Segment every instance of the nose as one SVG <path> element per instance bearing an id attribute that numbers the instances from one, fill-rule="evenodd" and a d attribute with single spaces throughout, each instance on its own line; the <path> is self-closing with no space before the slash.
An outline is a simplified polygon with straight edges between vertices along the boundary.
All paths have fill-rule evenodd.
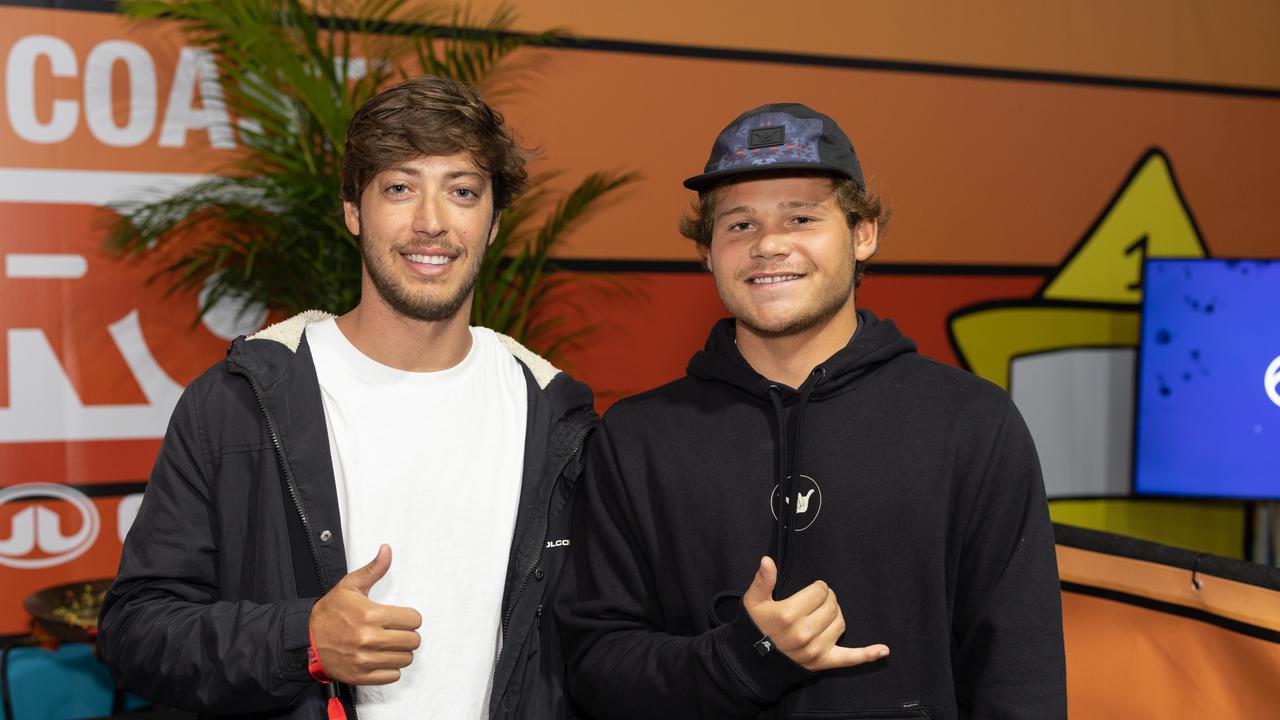
<path id="1" fill-rule="evenodd" d="M 444 199 L 433 193 L 424 193 L 417 204 L 413 220 L 413 230 L 416 234 L 434 238 L 444 236 L 448 230 L 447 210 Z"/>
<path id="2" fill-rule="evenodd" d="M 793 245 L 784 233 L 771 230 L 766 230 L 758 235 L 751 247 L 751 257 L 762 259 L 770 259 L 789 255 Z"/>

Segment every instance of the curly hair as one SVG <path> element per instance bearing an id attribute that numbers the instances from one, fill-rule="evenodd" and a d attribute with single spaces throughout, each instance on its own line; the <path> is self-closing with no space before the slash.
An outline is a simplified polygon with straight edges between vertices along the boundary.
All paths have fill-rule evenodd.
<path id="1" fill-rule="evenodd" d="M 526 165 L 528 153 L 517 146 L 500 113 L 489 106 L 474 89 L 462 83 L 442 77 L 423 75 L 402 82 L 377 94 L 357 110 L 348 126 L 341 178 L 341 200 L 358 204 L 365 187 L 381 171 L 412 158 L 423 156 L 445 156 L 465 151 L 492 179 L 495 214 L 506 208 L 525 190 L 528 180 Z"/>
<path id="2" fill-rule="evenodd" d="M 840 179 L 832 177 L 831 182 L 837 202 L 845 214 L 848 225 L 851 230 L 864 220 L 874 220 L 879 224 L 882 234 L 892 214 L 877 195 L 851 179 Z M 716 187 L 700 194 L 691 207 L 691 214 L 681 217 L 678 230 L 685 237 L 695 242 L 703 253 L 710 249 L 715 219 Z M 860 285 L 866 266 L 866 262 L 857 262 L 855 268 L 855 287 Z"/>

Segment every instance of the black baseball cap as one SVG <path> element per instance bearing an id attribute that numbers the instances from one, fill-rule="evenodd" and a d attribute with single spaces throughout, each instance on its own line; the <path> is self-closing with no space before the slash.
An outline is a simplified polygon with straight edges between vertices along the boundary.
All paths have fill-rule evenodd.
<path id="1" fill-rule="evenodd" d="M 722 181 L 748 174 L 792 169 L 822 172 L 854 180 L 861 187 L 865 187 L 862 171 L 851 141 L 830 117 L 799 103 L 777 103 L 764 105 L 739 115 L 717 137 L 703 173 L 686 179 L 682 184 L 688 189 L 703 193 Z"/>

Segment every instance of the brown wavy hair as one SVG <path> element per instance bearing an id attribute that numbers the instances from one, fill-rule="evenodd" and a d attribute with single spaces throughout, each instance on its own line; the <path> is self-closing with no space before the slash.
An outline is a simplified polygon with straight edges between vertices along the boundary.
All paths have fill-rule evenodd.
<path id="1" fill-rule="evenodd" d="M 365 187 L 381 171 L 410 159 L 423 156 L 446 156 L 465 151 L 470 154 L 478 166 L 491 176 L 495 214 L 508 207 L 526 188 L 528 181 L 526 166 L 529 154 L 518 146 L 499 112 L 490 107 L 473 88 L 451 79 L 422 74 L 378 93 L 357 110 L 348 126 L 341 177 L 341 199 L 358 205 Z"/>
<path id="2" fill-rule="evenodd" d="M 863 220 L 876 220 L 882 236 L 892 214 L 890 209 L 883 204 L 879 196 L 852 180 L 830 177 L 837 201 L 846 216 L 846 220 L 851 231 Z M 679 222 L 679 230 L 682 235 L 695 242 L 704 255 L 710 249 L 715 219 L 716 190 L 728 183 L 722 183 L 700 194 L 691 207 L 691 214 L 682 217 Z M 855 287 L 860 285 L 867 263 L 859 262 L 855 264 Z"/>

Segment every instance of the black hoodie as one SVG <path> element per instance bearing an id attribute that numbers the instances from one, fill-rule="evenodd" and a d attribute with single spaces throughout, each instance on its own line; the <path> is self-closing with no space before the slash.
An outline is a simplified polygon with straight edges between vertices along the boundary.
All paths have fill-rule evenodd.
<path id="1" fill-rule="evenodd" d="M 738 353 L 732 319 L 719 322 L 681 380 L 617 403 L 606 415 L 590 450 L 574 513 L 572 557 L 558 606 L 572 698 L 592 718 L 790 717 L 795 718 L 1065 718 L 1065 669 L 1054 545 L 1037 457 L 1025 424 L 1005 392 L 977 377 L 920 356 L 892 322 L 859 310 L 859 330 L 848 345 L 816 368 L 798 389 L 761 377 Z M 819 578 L 837 593 L 848 628 L 840 645 L 888 644 L 890 657 L 858 667 L 810 674 L 780 653 L 756 649 L 761 636 L 739 601 L 765 553 L 779 561 L 778 597 L 786 597 Z"/>

